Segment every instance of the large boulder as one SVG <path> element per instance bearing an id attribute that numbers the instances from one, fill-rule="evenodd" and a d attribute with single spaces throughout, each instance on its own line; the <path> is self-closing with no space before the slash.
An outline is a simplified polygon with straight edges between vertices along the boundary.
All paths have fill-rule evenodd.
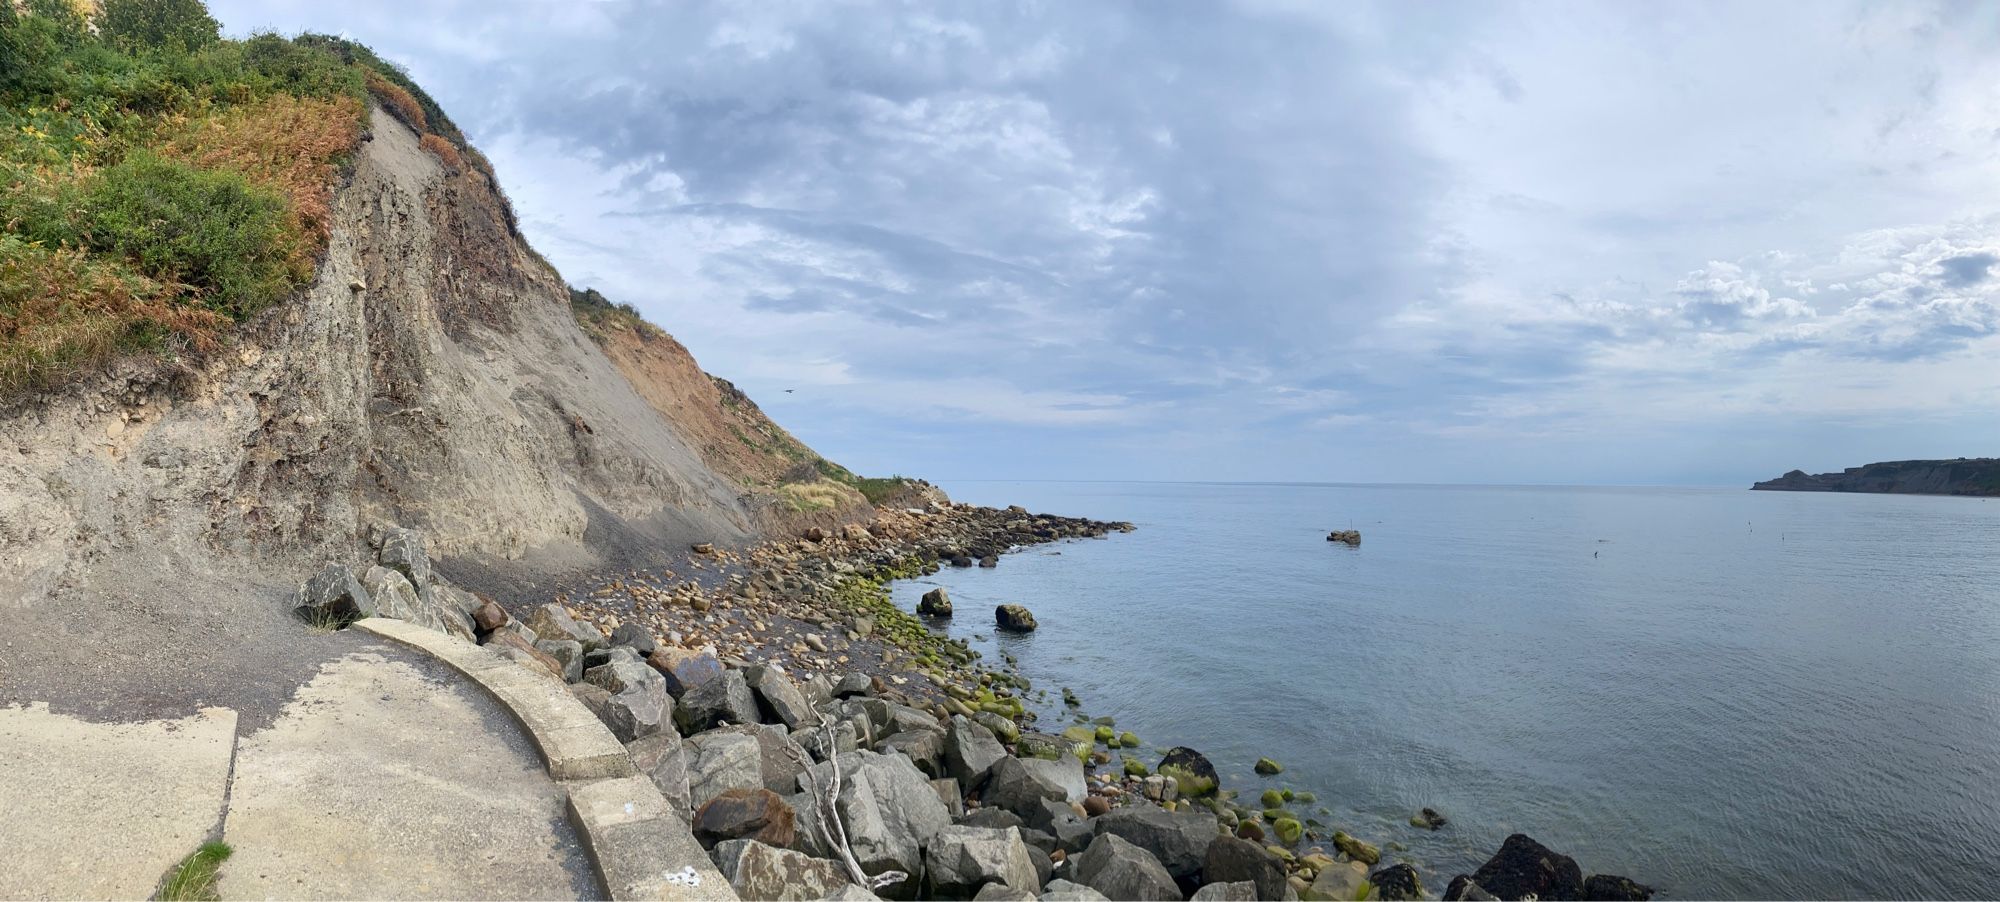
<path id="1" fill-rule="evenodd" d="M 489 633 L 483 646 L 522 665 L 532 671 L 543 673 L 558 681 L 565 681 L 565 669 L 562 662 L 538 649 L 519 631 L 503 628 Z"/>
<path id="2" fill-rule="evenodd" d="M 921 615 L 947 618 L 952 616 L 952 603 L 945 588 L 939 587 L 926 592 L 921 598 L 917 606 L 917 613 Z"/>
<path id="3" fill-rule="evenodd" d="M 1059 848 L 1067 854 L 1077 854 L 1086 849 L 1095 838 L 1095 832 L 1090 819 L 1079 814 L 1069 802 L 1045 798 L 1038 801 L 1028 819 L 1029 825 L 1036 830 L 1043 832 L 1052 838 L 1054 848 Z"/>
<path id="4" fill-rule="evenodd" d="M 1331 840 L 1332 844 L 1350 859 L 1372 866 L 1379 863 L 1381 856 L 1380 850 L 1374 845 L 1357 839 L 1341 831 L 1336 831 Z"/>
<path id="5" fill-rule="evenodd" d="M 1238 882 L 1211 882 L 1201 887 L 1189 898 L 1190 902 L 1256 902 L 1259 898 L 1256 884 L 1248 881 Z"/>
<path id="6" fill-rule="evenodd" d="M 996 829 L 953 825 L 944 827 L 929 842 L 925 858 L 930 897 L 944 899 L 969 899 L 989 883 L 1032 894 L 1041 887 L 1029 850 L 1017 828 Z"/>
<path id="7" fill-rule="evenodd" d="M 482 601 L 474 594 L 445 584 L 434 578 L 419 588 L 418 595 L 421 606 L 430 611 L 443 623 L 446 632 L 468 641 L 476 641 L 477 624 L 472 615 L 482 607 Z"/>
<path id="8" fill-rule="evenodd" d="M 724 667 L 711 648 L 689 649 L 672 646 L 660 646 L 647 657 L 648 663 L 662 674 L 666 680 L 670 693 L 678 698 L 700 685 L 722 674 Z"/>
<path id="9" fill-rule="evenodd" d="M 660 732 L 664 724 L 671 723 L 675 712 L 673 700 L 668 694 L 662 677 L 634 656 L 616 654 L 606 663 L 590 669 L 583 674 L 584 681 L 603 688 L 612 695 L 600 716 L 622 743 Z"/>
<path id="10" fill-rule="evenodd" d="M 680 696 L 674 715 L 676 723 L 683 735 L 693 735 L 724 724 L 753 724 L 758 722 L 757 702 L 741 671 L 725 670 L 719 675 L 698 685 Z"/>
<path id="11" fill-rule="evenodd" d="M 1130 805 L 1093 819 L 1095 833 L 1116 835 L 1152 853 L 1175 879 L 1192 887 L 1202 873 L 1209 846 L 1219 835 L 1216 815 L 1207 811 L 1168 811 L 1152 805 Z"/>
<path id="12" fill-rule="evenodd" d="M 342 624 L 374 615 L 375 608 L 370 596 L 347 566 L 329 561 L 319 572 L 302 583 L 291 599 L 291 605 L 299 616 L 309 621 Z"/>
<path id="13" fill-rule="evenodd" d="M 734 788 L 723 792 L 700 806 L 695 813 L 691 826 L 696 838 L 706 846 L 733 839 L 750 839 L 780 848 L 792 847 L 795 839 L 795 812 L 781 796 L 767 789 Z"/>
<path id="14" fill-rule="evenodd" d="M 739 839 L 717 843 L 710 856 L 740 898 L 748 900 L 792 900 L 796 902 L 834 898 L 837 892 L 852 886 L 843 867 L 834 862 L 751 840 Z"/>
<path id="15" fill-rule="evenodd" d="M 429 622 L 414 586 L 401 572 L 374 564 L 366 570 L 361 578 L 361 585 L 375 603 L 375 616 L 394 618 L 441 630 L 442 625 Z"/>
<path id="16" fill-rule="evenodd" d="M 962 716 L 952 717 L 944 736 L 943 761 L 945 772 L 960 782 L 965 789 L 974 790 L 984 784 L 993 766 L 1001 759 L 1007 756 L 1005 748 L 990 729 Z"/>
<path id="17" fill-rule="evenodd" d="M 596 627 L 576 620 L 562 604 L 548 603 L 533 608 L 524 622 L 542 639 L 568 639 L 576 641 L 588 651 L 605 645 L 605 637 Z"/>
<path id="18" fill-rule="evenodd" d="M 999 629 L 1016 632 L 1030 632 L 1036 629 L 1038 624 L 1031 612 L 1024 606 L 1017 604 L 1004 604 L 996 607 L 996 624 Z"/>
<path id="19" fill-rule="evenodd" d="M 1414 867 L 1406 863 L 1397 863 L 1370 873 L 1369 881 L 1375 889 L 1371 898 L 1391 902 L 1412 902 L 1426 898 L 1420 876 Z M 1597 898 L 1586 894 L 1586 898 Z"/>
<path id="20" fill-rule="evenodd" d="M 1037 804 L 1044 799 L 1064 802 L 1081 801 L 1087 792 L 1080 763 L 1073 758 L 1055 761 L 1010 757 L 1000 759 L 992 768 L 982 798 L 985 805 L 996 805 L 1021 815 L 1033 824 Z"/>
<path id="21" fill-rule="evenodd" d="M 611 645 L 631 648 L 639 657 L 644 658 L 654 653 L 658 648 L 657 640 L 650 631 L 636 623 L 624 622 L 614 629 L 607 639 Z"/>
<path id="22" fill-rule="evenodd" d="M 417 530 L 398 527 L 388 529 L 383 533 L 377 557 L 378 563 L 401 573 L 415 586 L 421 588 L 429 585 L 432 575 L 431 564 L 426 551 L 423 535 Z"/>
<path id="23" fill-rule="evenodd" d="M 681 737 L 675 731 L 663 730 L 656 734 L 632 741 L 626 744 L 628 754 L 637 770 L 650 778 L 666 799 L 671 810 L 685 821 L 692 815 L 689 763 L 689 755 Z"/>
<path id="24" fill-rule="evenodd" d="M 1550 850 L 1526 835 L 1517 833 L 1507 837 L 1500 849 L 1470 877 L 1471 881 L 1487 892 L 1503 900 L 1516 900 L 1532 894 L 1537 900 L 1575 900 L 1583 898 L 1583 878 L 1580 868 L 1573 859 Z"/>
<path id="25" fill-rule="evenodd" d="M 1354 902 L 1368 883 L 1367 865 L 1356 861 L 1344 861 L 1334 863 L 1322 868 L 1307 889 L 1299 893 L 1300 898 L 1306 902 Z"/>
<path id="26" fill-rule="evenodd" d="M 1257 897 L 1265 899 L 1281 899 L 1287 891 L 1287 870 L 1283 861 L 1261 845 L 1232 836 L 1218 836 L 1210 843 L 1204 856 L 1202 868 L 1203 879 L 1212 883 L 1230 883 L 1249 881 L 1255 885 Z"/>
<path id="27" fill-rule="evenodd" d="M 897 869 L 910 878 L 880 889 L 877 894 L 894 898 L 908 898 L 918 892 L 923 863 L 922 850 L 938 832 L 950 824 L 949 813 L 923 773 L 901 755 L 856 751 L 815 765 L 798 780 L 806 801 L 800 813 L 800 843 L 809 853 L 826 856 L 836 854 L 826 843 L 821 827 L 825 807 L 829 802 L 840 817 L 858 864 L 871 876 Z M 841 774 L 839 794 L 833 792 L 834 770 L 837 765 Z"/>
<path id="28" fill-rule="evenodd" d="M 1587 900 L 1601 900 L 1601 902 L 1644 902 L 1652 897 L 1655 891 L 1652 887 L 1641 884 L 1624 877 L 1615 875 L 1590 875 L 1583 883 L 1583 898 Z"/>
<path id="29" fill-rule="evenodd" d="M 790 729 L 816 726 L 820 721 L 820 715 L 813 708 L 804 693 L 790 677 L 777 667 L 764 665 L 748 668 L 744 678 L 761 705 L 761 710 L 770 722 L 779 723 Z"/>
<path id="30" fill-rule="evenodd" d="M 942 762 L 944 746 L 944 733 L 934 730 L 917 730 L 896 733 L 877 742 L 877 750 L 884 752 L 895 751 L 909 758 L 928 776 L 935 778 L 946 775 Z"/>
<path id="31" fill-rule="evenodd" d="M 1073 874 L 1075 881 L 1099 891 L 1113 900 L 1182 900 L 1184 896 L 1174 879 L 1151 853 L 1111 833 L 1098 835 L 1083 853 L 1074 858 Z"/>
<path id="32" fill-rule="evenodd" d="M 688 759 L 688 793 L 690 804 L 697 808 L 729 790 L 767 788 L 763 776 L 761 747 L 755 737 L 746 733 L 717 731 L 693 736 L 686 740 Z"/>
<path id="33" fill-rule="evenodd" d="M 1197 751 L 1184 747 L 1173 747 L 1166 752 L 1155 772 L 1176 782 L 1179 797 L 1196 798 L 1212 794 L 1219 788 L 1219 778 L 1215 769 L 1206 757 Z"/>
<path id="34" fill-rule="evenodd" d="M 581 681 L 584 673 L 584 659 L 585 653 L 581 645 L 573 640 L 561 639 L 541 639 L 534 644 L 537 649 L 559 661 L 564 666 L 564 680 L 574 683 Z"/>
<path id="35" fill-rule="evenodd" d="M 780 794 L 790 794 L 798 789 L 798 778 L 813 764 L 814 760 L 805 749 L 780 727 L 775 725 L 746 724 L 718 728 L 699 735 L 689 741 L 715 742 L 721 736 L 738 735 L 750 737 L 757 745 L 759 770 L 764 787 Z"/>
<path id="36" fill-rule="evenodd" d="M 1040 902 L 1109 902 L 1109 898 L 1095 889 L 1063 879 L 1056 879 L 1048 882 L 1039 898 Z"/>

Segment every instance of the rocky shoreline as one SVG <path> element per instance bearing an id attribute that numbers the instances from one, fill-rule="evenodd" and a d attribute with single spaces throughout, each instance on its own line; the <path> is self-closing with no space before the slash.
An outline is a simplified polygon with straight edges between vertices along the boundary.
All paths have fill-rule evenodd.
<path id="1" fill-rule="evenodd" d="M 1090 718 L 1070 690 L 1059 690 L 1070 724 L 1042 726 L 1028 702 L 1053 710 L 1054 702 L 1007 658 L 994 663 L 930 626 L 944 618 L 989 616 L 953 608 L 943 589 L 925 595 L 922 617 L 895 607 L 885 586 L 948 566 L 994 566 L 1012 548 L 1131 531 L 1133 525 L 953 504 L 937 495 L 838 529 L 814 528 L 740 552 L 698 543 L 683 569 L 630 574 L 517 613 L 441 584 L 422 560 L 421 536 L 395 529 L 380 536 L 380 562 L 352 584 L 378 615 L 398 616 L 471 638 L 565 683 L 613 732 L 681 814 L 742 898 L 1211 899 L 1435 899 L 1412 862 L 1386 860 L 1382 847 L 1322 823 L 1304 812 L 1317 801 L 1309 791 L 1228 788 L 1198 750 L 1175 746 L 1156 753 L 1108 717 Z M 1449 881 L 1443 899 L 1646 899 L 1653 891 L 1620 876 L 1584 875 L 1575 862 L 1517 833 L 1478 871 Z M 302 611 L 322 610 L 331 588 L 349 590 L 328 568 L 300 590 Z M 1006 604 L 991 615 L 997 629 L 1034 629 L 1027 607 Z M 1425 808 L 1411 823 L 1445 829 L 1445 816 Z M 1265 777 L 1283 771 L 1278 760 L 1262 759 L 1256 771 Z"/>

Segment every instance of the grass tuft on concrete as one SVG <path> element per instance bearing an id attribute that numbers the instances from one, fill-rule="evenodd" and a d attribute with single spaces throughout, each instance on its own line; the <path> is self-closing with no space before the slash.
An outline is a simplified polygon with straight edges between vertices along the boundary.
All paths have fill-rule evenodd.
<path id="1" fill-rule="evenodd" d="M 214 841 L 205 843 L 179 863 L 164 881 L 157 897 L 162 902 L 214 902 L 219 899 L 218 888 L 218 874 L 221 864 L 231 856 L 233 850 L 226 842 Z"/>

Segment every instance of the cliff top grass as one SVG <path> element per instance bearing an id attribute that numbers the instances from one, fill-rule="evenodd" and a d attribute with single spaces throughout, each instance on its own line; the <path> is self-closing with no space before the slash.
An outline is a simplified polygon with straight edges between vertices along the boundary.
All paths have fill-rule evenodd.
<path id="1" fill-rule="evenodd" d="M 487 167 L 437 105 L 400 71 L 357 43 L 321 35 L 225 40 L 200 0 L 105 0 L 94 17 L 67 0 L 0 3 L 0 394 L 48 385 L 114 357 L 141 353 L 169 355 L 214 348 L 231 327 L 269 307 L 311 279 L 330 232 L 332 191 L 364 132 L 371 97 L 414 125 L 446 164 Z"/>

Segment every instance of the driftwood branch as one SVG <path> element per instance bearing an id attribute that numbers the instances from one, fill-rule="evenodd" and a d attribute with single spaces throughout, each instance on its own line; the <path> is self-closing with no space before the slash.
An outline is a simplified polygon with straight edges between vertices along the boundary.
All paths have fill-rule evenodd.
<path id="1" fill-rule="evenodd" d="M 817 780 L 807 781 L 821 814 L 816 825 L 823 842 L 837 853 L 855 884 L 873 890 L 902 882 L 909 877 L 904 871 L 890 870 L 871 877 L 865 873 L 855 856 L 837 806 L 843 783 L 832 719 L 823 719 L 821 736 L 831 773 L 829 791 L 824 797 L 820 796 Z"/>

